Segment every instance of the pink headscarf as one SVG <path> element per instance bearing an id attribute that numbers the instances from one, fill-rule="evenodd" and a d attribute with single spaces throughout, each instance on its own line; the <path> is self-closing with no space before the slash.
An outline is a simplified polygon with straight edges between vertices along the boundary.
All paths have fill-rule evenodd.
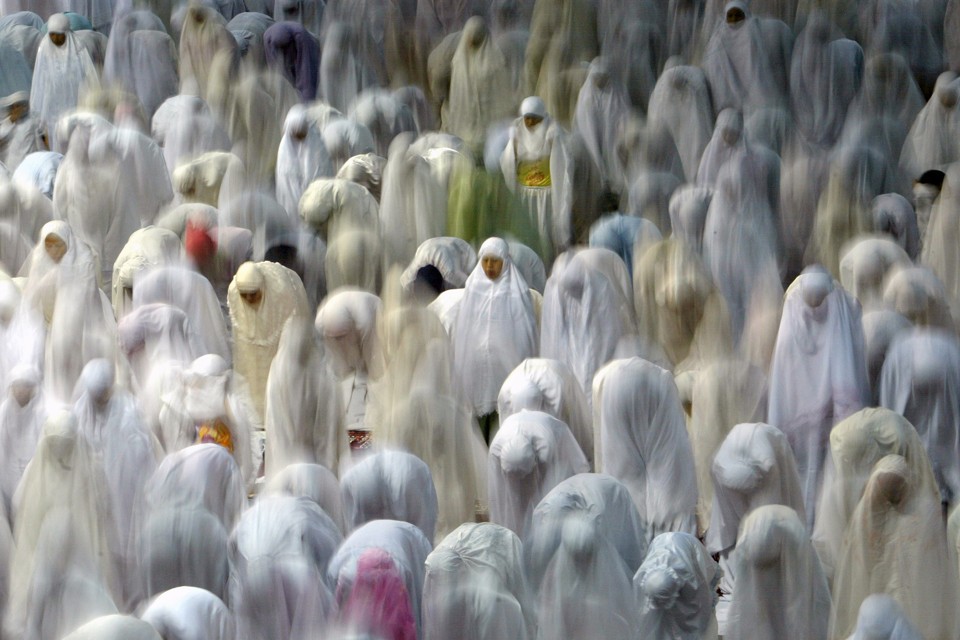
<path id="1" fill-rule="evenodd" d="M 355 581 L 340 611 L 341 620 L 345 623 L 360 626 L 386 640 L 417 640 L 416 622 L 411 607 L 409 595 L 403 578 L 390 554 L 380 548 L 369 548 L 358 557 Z M 344 594 L 340 591 L 337 595 L 338 601 L 342 601 Z"/>

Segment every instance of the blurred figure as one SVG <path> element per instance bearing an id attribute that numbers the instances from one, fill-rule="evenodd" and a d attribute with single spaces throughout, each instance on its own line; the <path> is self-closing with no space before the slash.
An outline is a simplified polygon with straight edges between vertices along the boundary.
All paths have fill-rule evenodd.
<path id="1" fill-rule="evenodd" d="M 284 323 L 291 316 L 309 317 L 305 290 L 298 276 L 292 271 L 276 263 L 266 262 L 255 263 L 249 262 L 241 266 L 229 288 L 228 301 L 233 331 L 235 363 L 234 370 L 244 378 L 248 384 L 254 408 L 262 420 L 265 412 L 267 379 L 272 361 L 277 352 Z"/>
<path id="2" fill-rule="evenodd" d="M 8 393 L 0 405 L 0 467 L 3 471 L 0 479 L 5 519 L 10 521 L 13 495 L 24 473 L 35 453 L 47 415 L 47 409 L 42 387 L 41 372 L 34 366 L 27 364 L 21 364 L 14 367 L 8 374 Z"/>
<path id="3" fill-rule="evenodd" d="M 500 166 L 507 184 L 513 192 L 518 192 L 538 230 L 543 247 L 552 247 L 552 251 L 545 251 L 547 257 L 558 254 L 567 249 L 571 239 L 572 164 L 568 156 L 566 134 L 549 116 L 544 102 L 536 95 L 523 100 L 520 106 L 519 117 L 510 129 L 510 139 L 500 157 Z"/>
<path id="4" fill-rule="evenodd" d="M 742 523 L 733 564 L 737 582 L 737 590 L 730 608 L 728 624 L 723 636 L 732 640 L 751 638 L 766 640 L 794 636 L 817 640 L 827 640 L 831 597 L 828 586 L 802 521 L 791 508 L 781 505 L 767 505 L 754 510 Z"/>
<path id="5" fill-rule="evenodd" d="M 12 173 L 18 168 L 25 157 L 31 153 L 48 150 L 49 142 L 46 126 L 36 113 L 31 113 L 29 92 L 19 91 L 0 100 L 0 149 L 0 160 Z"/>
<path id="6" fill-rule="evenodd" d="M 858 613 L 856 627 L 847 640 L 922 640 L 923 637 L 895 599 L 887 594 L 872 594 L 863 600 Z"/>
<path id="7" fill-rule="evenodd" d="M 866 372 L 865 350 L 859 305 L 821 268 L 809 268 L 792 283 L 786 294 L 771 370 L 768 421 L 784 432 L 794 452 L 801 481 L 808 529 L 812 531 L 815 519 L 817 498 L 821 490 L 826 455 L 825 444 L 834 425 L 864 407 L 869 401 L 870 396 Z"/>
<path id="8" fill-rule="evenodd" d="M 718 566 L 708 555 L 702 544 L 692 535 L 685 533 L 663 533 L 653 540 L 643 564 L 633 577 L 633 586 L 639 605 L 639 625 L 652 640 L 699 640 L 716 636 L 716 621 L 713 614 L 717 585 L 721 573 Z"/>
<path id="9" fill-rule="evenodd" d="M 667 371 L 640 358 L 612 361 L 599 371 L 593 385 L 595 426 L 595 454 L 597 471 L 611 475 L 625 484 L 629 490 L 642 520 L 647 527 L 647 542 L 663 532 L 680 531 L 696 535 L 697 485 L 693 457 L 683 411 L 672 375 Z"/>
<path id="10" fill-rule="evenodd" d="M 465 523 L 441 541 L 427 558 L 423 605 L 424 635 L 425 640 L 440 640 L 455 637 L 465 640 L 482 640 L 488 638 L 511 638 L 525 640 L 535 637 L 532 606 L 523 572 L 522 546 L 518 537 L 505 528 L 489 523 Z"/>
<path id="11" fill-rule="evenodd" d="M 566 424 L 544 413 L 533 411 L 521 411 L 504 421 L 490 445 L 488 469 L 488 486 L 491 522 L 504 526 L 525 538 L 529 531 L 532 514 L 540 499 L 564 479 L 589 470 L 587 461 Z"/>
<path id="12" fill-rule="evenodd" d="M 957 578 L 955 567 L 942 561 L 948 557 L 945 529 L 942 524 L 942 512 L 937 491 L 914 476 L 906 460 L 901 456 L 887 455 L 876 463 L 850 522 L 839 558 L 834 585 L 834 608 L 830 619 L 833 637 L 844 637 L 854 630 L 856 613 L 864 599 L 872 593 L 888 593 L 898 601 L 909 618 L 915 621 L 925 637 L 956 637 L 956 610 L 949 604 L 955 600 Z"/>
<path id="13" fill-rule="evenodd" d="M 34 69 L 30 96 L 40 119 L 50 135 L 50 148 L 60 150 L 66 141 L 60 141 L 56 128 L 61 116 L 76 107 L 82 92 L 96 87 L 99 81 L 98 75 L 89 54 L 71 30 L 69 19 L 63 14 L 58 13 L 50 17 L 47 24 L 48 35 L 40 44 Z"/>
<path id="14" fill-rule="evenodd" d="M 462 389 L 468 394 L 468 401 L 474 413 L 481 421 L 481 429 L 486 440 L 490 443 L 497 429 L 496 401 L 500 388 L 512 369 L 526 358 L 536 356 L 539 333 L 528 286 L 513 263 L 506 242 L 498 238 L 490 238 L 483 243 L 478 252 L 479 261 L 466 282 L 463 300 L 460 304 L 452 337 L 454 370 Z"/>
<path id="15" fill-rule="evenodd" d="M 319 463 L 330 469 L 338 469 L 339 460 L 348 449 L 338 382 L 328 360 L 319 343 L 314 326 L 308 317 L 295 316 L 286 322 L 267 378 L 266 389 L 264 429 L 269 435 L 266 445 L 265 464 L 265 475 L 270 477 L 290 463 L 299 462 Z"/>

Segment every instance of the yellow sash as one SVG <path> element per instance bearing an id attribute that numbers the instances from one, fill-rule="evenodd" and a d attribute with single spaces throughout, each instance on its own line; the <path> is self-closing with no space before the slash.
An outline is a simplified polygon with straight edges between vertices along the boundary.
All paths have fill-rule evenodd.
<path id="1" fill-rule="evenodd" d="M 202 423 L 197 426 L 197 443 L 212 443 L 217 444 L 225 448 L 233 454 L 234 449 L 232 441 L 232 435 L 228 426 L 221 419 L 217 418 L 216 419 Z"/>
<path id="2" fill-rule="evenodd" d="M 517 166 L 517 178 L 520 185 L 528 187 L 547 187 L 551 186 L 550 162 L 549 156 L 532 161 L 518 161 Z"/>

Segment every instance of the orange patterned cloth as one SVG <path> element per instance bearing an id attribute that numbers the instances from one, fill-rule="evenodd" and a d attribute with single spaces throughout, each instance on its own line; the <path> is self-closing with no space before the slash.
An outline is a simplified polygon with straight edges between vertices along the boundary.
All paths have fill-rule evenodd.
<path id="1" fill-rule="evenodd" d="M 202 423 L 197 426 L 197 443 L 212 443 L 217 444 L 225 448 L 232 453 L 234 450 L 230 428 L 219 418 Z"/>
<path id="2" fill-rule="evenodd" d="M 372 432 L 367 430 L 348 430 L 348 438 L 351 451 L 367 449 L 372 446 Z"/>

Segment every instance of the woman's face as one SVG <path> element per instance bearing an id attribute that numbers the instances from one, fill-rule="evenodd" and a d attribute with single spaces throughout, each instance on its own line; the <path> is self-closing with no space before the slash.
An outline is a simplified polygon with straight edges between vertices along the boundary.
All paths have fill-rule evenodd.
<path id="1" fill-rule="evenodd" d="M 51 32 L 49 35 L 51 41 L 58 47 L 62 46 L 66 40 L 66 33 L 55 33 Z"/>
<path id="2" fill-rule="evenodd" d="M 240 293 L 241 298 L 249 305 L 255 307 L 259 304 L 263 297 L 262 290 L 257 290 L 252 292 Z"/>
<path id="3" fill-rule="evenodd" d="M 60 237 L 54 234 L 48 234 L 44 240 L 44 246 L 48 255 L 54 262 L 59 264 L 67 250 L 67 245 Z"/>
<path id="4" fill-rule="evenodd" d="M 733 7 L 727 11 L 726 16 L 726 22 L 731 25 L 737 25 L 743 22 L 746 17 L 742 9 L 737 7 Z"/>
<path id="5" fill-rule="evenodd" d="M 523 118 L 524 124 L 526 128 L 531 129 L 537 126 L 543 119 L 542 117 L 534 115 L 525 115 Z"/>
<path id="6" fill-rule="evenodd" d="M 481 266 L 486 276 L 491 280 L 496 280 L 500 275 L 502 271 L 504 262 L 503 260 L 494 256 L 484 256 L 481 260 Z"/>

